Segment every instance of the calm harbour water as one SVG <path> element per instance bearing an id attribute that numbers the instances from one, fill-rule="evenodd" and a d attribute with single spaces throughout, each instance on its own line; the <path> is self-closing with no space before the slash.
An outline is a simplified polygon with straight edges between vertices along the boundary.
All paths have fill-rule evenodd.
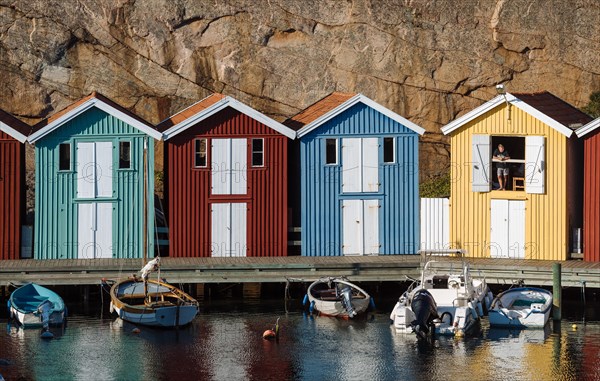
<path id="1" fill-rule="evenodd" d="M 0 374 L 8 380 L 312 380 L 600 380 L 600 313 L 597 306 L 589 306 L 585 313 L 574 308 L 566 308 L 567 316 L 556 328 L 551 322 L 544 330 L 515 331 L 490 329 L 485 319 L 478 334 L 464 338 L 437 338 L 431 343 L 417 341 L 413 335 L 396 334 L 388 321 L 391 304 L 361 320 L 351 321 L 305 315 L 298 304 L 286 309 L 282 301 L 243 302 L 239 301 L 220 301 L 202 306 L 201 313 L 191 325 L 177 330 L 164 330 L 140 327 L 140 334 L 132 333 L 134 325 L 120 321 L 99 306 L 82 306 L 72 312 L 65 329 L 53 328 L 55 339 L 42 340 L 37 329 L 24 330 L 7 324 L 4 312 L 0 325 Z M 279 315 L 281 334 L 278 342 L 262 340 L 262 332 L 272 326 Z"/>

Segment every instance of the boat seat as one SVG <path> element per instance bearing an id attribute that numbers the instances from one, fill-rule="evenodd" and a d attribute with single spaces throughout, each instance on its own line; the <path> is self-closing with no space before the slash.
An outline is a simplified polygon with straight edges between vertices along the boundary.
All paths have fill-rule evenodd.
<path id="1" fill-rule="evenodd" d="M 146 303 L 145 305 L 150 308 L 156 308 L 163 307 L 174 306 L 176 305 L 169 301 L 155 301 L 157 302 Z"/>

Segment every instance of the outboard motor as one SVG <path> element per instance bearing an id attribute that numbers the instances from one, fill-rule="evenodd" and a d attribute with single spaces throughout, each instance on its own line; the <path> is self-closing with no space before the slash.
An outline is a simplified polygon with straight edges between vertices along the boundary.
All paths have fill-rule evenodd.
<path id="1" fill-rule="evenodd" d="M 50 317 L 53 307 L 53 303 L 48 300 L 46 300 L 40 304 L 37 309 L 37 311 L 40 315 L 40 320 L 41 318 L 43 328 L 46 330 L 48 329 L 50 322 Z"/>
<path id="2" fill-rule="evenodd" d="M 348 313 L 348 317 L 352 318 L 357 314 L 351 302 L 352 297 L 351 293 L 351 289 L 349 286 L 345 285 L 340 292 L 342 306 L 345 308 Z"/>
<path id="3" fill-rule="evenodd" d="M 412 298 L 411 308 L 417 318 L 411 323 L 411 326 L 418 337 L 425 338 L 429 333 L 433 320 L 438 319 L 437 306 L 433 297 L 426 289 L 421 289 L 416 291 Z"/>

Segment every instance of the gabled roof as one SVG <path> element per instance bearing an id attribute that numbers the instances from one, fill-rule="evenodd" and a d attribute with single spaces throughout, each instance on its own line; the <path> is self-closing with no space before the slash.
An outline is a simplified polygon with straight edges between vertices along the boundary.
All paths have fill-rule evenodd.
<path id="1" fill-rule="evenodd" d="M 27 137 L 31 131 L 31 127 L 13 116 L 1 110 L 0 111 L 0 130 L 5 133 L 9 135 L 23 144 L 27 139 Z"/>
<path id="2" fill-rule="evenodd" d="M 295 131 L 272 119 L 252 108 L 238 101 L 231 97 L 215 93 L 197 102 L 191 106 L 163 121 L 156 128 L 163 133 L 164 141 L 171 138 L 224 109 L 230 107 L 248 116 L 291 139 L 296 137 Z"/>
<path id="3" fill-rule="evenodd" d="M 421 135 L 426 131 L 419 126 L 361 94 L 351 94 L 334 92 L 286 121 L 286 125 L 290 126 L 298 130 L 297 134 L 299 138 L 309 133 L 321 125 L 350 108 L 358 103 L 362 103 Z"/>
<path id="4" fill-rule="evenodd" d="M 485 103 L 451 122 L 442 128 L 442 132 L 446 135 L 450 133 L 487 112 L 507 102 L 529 114 L 553 128 L 567 137 L 570 137 L 573 131 L 570 126 L 589 122 L 591 118 L 586 114 L 580 111 L 573 106 L 548 92 L 544 91 L 539 93 L 519 93 L 500 95 Z"/>
<path id="5" fill-rule="evenodd" d="M 28 138 L 29 142 L 33 143 L 51 133 L 67 122 L 73 119 L 93 107 L 97 108 L 136 128 L 157 140 L 161 140 L 162 136 L 152 125 L 133 113 L 100 94 L 94 91 L 92 94 L 73 103 L 64 109 L 41 121 L 34 126 L 34 131 Z"/>
<path id="6" fill-rule="evenodd" d="M 593 120 L 575 131 L 578 137 L 582 137 L 589 133 L 590 133 L 600 128 L 600 117 L 598 118 Z"/>

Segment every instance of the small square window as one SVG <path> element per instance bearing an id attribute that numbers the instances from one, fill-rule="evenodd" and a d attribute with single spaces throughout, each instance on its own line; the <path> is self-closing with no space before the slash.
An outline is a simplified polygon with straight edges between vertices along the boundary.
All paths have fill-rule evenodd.
<path id="1" fill-rule="evenodd" d="M 264 139 L 260 138 L 256 138 L 258 139 L 252 139 L 252 166 L 255 167 L 262 167 L 264 164 Z"/>
<path id="2" fill-rule="evenodd" d="M 337 164 L 337 139 L 326 139 L 326 164 Z"/>
<path id="3" fill-rule="evenodd" d="M 59 170 L 62 171 L 67 171 L 71 170 L 71 157 L 70 159 L 71 153 L 71 147 L 70 143 L 61 143 L 59 147 Z"/>
<path id="4" fill-rule="evenodd" d="M 394 163 L 395 161 L 395 154 L 394 150 L 395 140 L 393 137 L 385 137 L 383 143 L 383 159 L 384 163 Z"/>
<path id="5" fill-rule="evenodd" d="M 131 168 L 131 155 L 130 146 L 131 142 L 129 141 L 121 141 L 119 144 L 119 169 L 127 169 Z"/>
<path id="6" fill-rule="evenodd" d="M 203 167 L 207 167 L 207 139 L 196 139 L 195 142 L 194 165 L 194 166 L 198 168 Z"/>

